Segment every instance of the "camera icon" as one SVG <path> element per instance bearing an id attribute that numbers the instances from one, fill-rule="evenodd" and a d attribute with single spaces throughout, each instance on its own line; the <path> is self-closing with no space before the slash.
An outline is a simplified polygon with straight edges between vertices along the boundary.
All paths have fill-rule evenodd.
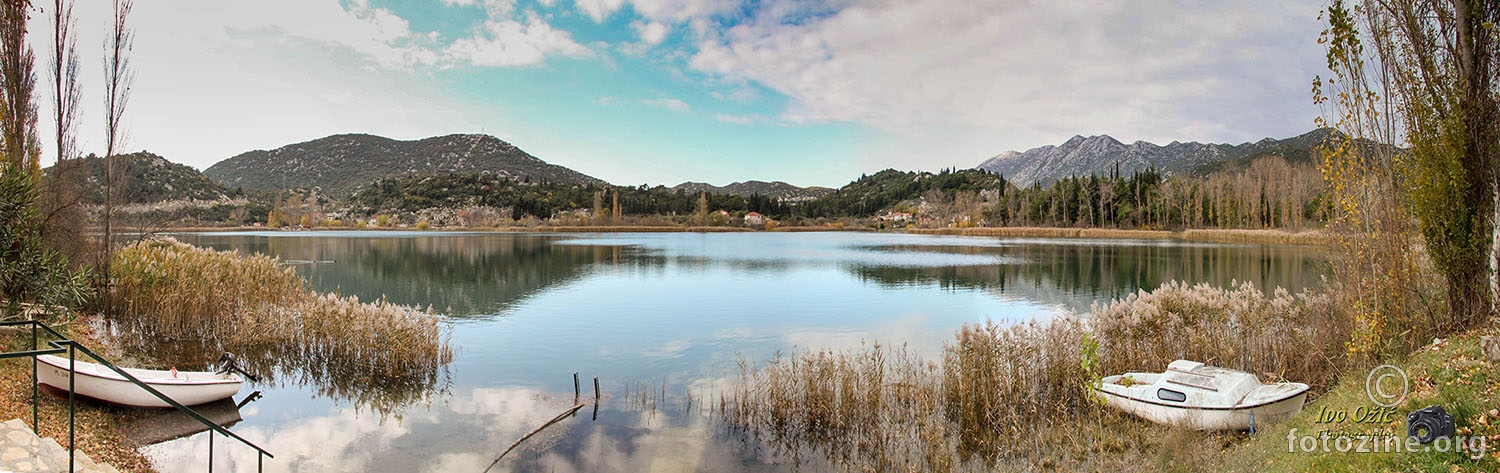
<path id="1" fill-rule="evenodd" d="M 1367 396 L 1373 403 L 1381 407 L 1393 407 L 1404 401 L 1409 392 L 1410 384 L 1407 374 L 1399 367 L 1388 364 L 1374 367 L 1367 376 L 1366 387 Z M 1394 388 L 1399 379 L 1399 390 Z"/>

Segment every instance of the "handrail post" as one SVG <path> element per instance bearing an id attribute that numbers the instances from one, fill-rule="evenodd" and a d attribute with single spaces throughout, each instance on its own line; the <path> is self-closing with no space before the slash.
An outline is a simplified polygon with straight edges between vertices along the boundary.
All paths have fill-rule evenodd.
<path id="1" fill-rule="evenodd" d="M 75 394 L 76 388 L 75 384 L 76 370 L 76 345 L 69 339 L 69 441 L 69 472 L 77 471 L 74 464 L 75 458 Z"/>
<path id="2" fill-rule="evenodd" d="M 209 430 L 209 452 L 207 458 L 208 464 L 207 473 L 213 473 L 214 449 L 214 443 L 215 433 L 213 430 Z"/>
<path id="3" fill-rule="evenodd" d="M 34 432 L 39 432 L 38 409 L 39 396 L 37 362 L 36 358 L 33 355 L 31 365 L 32 363 L 32 405 L 33 417 L 32 428 Z M 31 350 L 34 351 L 38 350 L 37 322 L 33 320 L 31 326 Z"/>

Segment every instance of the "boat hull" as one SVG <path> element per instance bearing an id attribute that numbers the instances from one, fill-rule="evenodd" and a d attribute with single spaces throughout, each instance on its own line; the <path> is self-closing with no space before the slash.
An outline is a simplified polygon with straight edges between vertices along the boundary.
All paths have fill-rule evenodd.
<path id="1" fill-rule="evenodd" d="M 237 375 L 206 372 L 188 371 L 173 373 L 169 371 L 133 369 L 125 368 L 129 373 L 173 400 L 186 406 L 198 405 L 233 397 L 239 390 L 242 381 Z M 73 381 L 75 394 L 114 404 L 133 407 L 158 408 L 172 407 L 168 403 L 158 398 L 107 367 L 94 363 L 75 361 L 76 375 Z M 41 355 L 36 358 L 38 383 L 67 392 L 69 388 L 69 359 L 48 355 Z"/>
<path id="2" fill-rule="evenodd" d="M 1244 431 L 1285 420 L 1301 411 L 1306 401 L 1306 392 L 1302 391 L 1290 397 L 1250 407 L 1213 408 L 1165 405 L 1145 400 L 1137 399 L 1104 390 L 1097 391 L 1112 407 L 1156 423 L 1204 431 L 1232 430 Z"/>

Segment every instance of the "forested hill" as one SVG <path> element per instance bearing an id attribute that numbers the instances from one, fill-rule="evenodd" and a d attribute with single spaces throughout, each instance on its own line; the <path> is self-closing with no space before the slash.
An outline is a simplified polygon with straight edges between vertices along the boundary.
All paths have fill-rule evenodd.
<path id="1" fill-rule="evenodd" d="M 950 198 L 955 192 L 962 191 L 978 192 L 986 190 L 997 190 L 1005 187 L 1005 180 L 998 174 L 976 169 L 946 170 L 937 173 L 925 172 L 906 172 L 889 169 L 870 175 L 865 175 L 833 192 L 803 205 L 802 213 L 809 216 L 826 217 L 848 216 L 867 217 L 888 209 L 902 202 L 918 200 L 933 192 L 933 197 L 946 196 Z"/>
<path id="2" fill-rule="evenodd" d="M 175 200 L 219 200 L 240 194 L 207 177 L 192 167 L 171 161 L 146 151 L 117 156 L 116 169 L 122 170 L 117 180 L 120 186 L 119 203 L 153 203 Z M 80 183 L 81 197 L 86 204 L 103 204 L 104 159 L 92 155 L 66 162 L 68 177 Z M 51 176 L 60 171 L 56 165 L 43 171 Z"/>
<path id="3" fill-rule="evenodd" d="M 742 182 L 735 182 L 722 187 L 700 182 L 686 182 L 670 188 L 674 190 L 683 190 L 691 194 L 706 192 L 712 194 L 724 194 L 745 197 L 757 195 L 790 201 L 802 201 L 816 199 L 834 191 L 830 188 L 814 186 L 804 188 L 780 181 L 767 182 L 751 180 Z"/>
<path id="4" fill-rule="evenodd" d="M 547 163 L 504 141 L 488 135 L 457 134 L 410 141 L 402 141 L 365 134 L 342 134 L 290 145 L 268 151 L 261 150 L 246 152 L 217 163 L 205 170 L 204 174 L 229 186 L 263 189 L 316 188 L 336 198 L 346 197 L 360 188 L 383 178 L 451 173 L 479 173 L 525 181 L 545 181 L 576 184 L 606 184 L 601 180 L 565 167 Z"/>
<path id="5" fill-rule="evenodd" d="M 1022 187 L 1038 182 L 1045 185 L 1070 176 L 1107 175 L 1117 174 L 1123 176 L 1151 169 L 1170 174 L 1188 173 L 1203 174 L 1217 169 L 1225 162 L 1245 163 L 1262 156 L 1280 156 L 1293 164 L 1311 161 L 1317 146 L 1323 143 L 1333 131 L 1326 129 L 1318 129 L 1298 136 L 1279 140 L 1268 138 L 1252 143 L 1243 143 L 1239 145 L 1174 141 L 1164 146 L 1140 141 L 1126 145 L 1107 135 L 1086 137 L 1076 136 L 1059 145 L 1047 145 L 1022 152 L 1010 151 L 984 161 L 977 168 L 1001 174 Z"/>

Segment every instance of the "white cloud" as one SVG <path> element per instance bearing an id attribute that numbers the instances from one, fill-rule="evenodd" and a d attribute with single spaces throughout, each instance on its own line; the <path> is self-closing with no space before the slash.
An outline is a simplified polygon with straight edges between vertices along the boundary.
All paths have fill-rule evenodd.
<path id="1" fill-rule="evenodd" d="M 366 132 L 406 139 L 470 130 L 475 118 L 485 111 L 442 90 L 426 70 L 439 61 L 432 35 L 413 32 L 407 22 L 389 12 L 357 1 L 344 8 L 337 1 L 267 0 L 254 2 L 181 0 L 137 3 L 128 21 L 137 34 L 130 60 L 137 75 L 125 116 L 126 150 L 146 149 L 199 168 L 247 150 L 266 149 L 337 133 Z M 100 58 L 110 14 L 110 2 L 77 2 L 78 44 L 83 67 L 79 138 L 81 151 L 102 153 Z M 49 34 L 38 33 L 27 36 L 38 54 L 38 64 L 45 64 Z M 49 32 L 46 15 L 34 15 L 29 26 L 32 32 Z M 46 118 L 39 123 L 43 137 L 53 133 Z M 55 159 L 55 149 L 44 149 L 47 163 Z"/>
<path id="2" fill-rule="evenodd" d="M 655 99 L 645 99 L 640 102 L 650 106 L 663 108 L 677 112 L 687 114 L 693 113 L 690 105 L 683 101 L 675 98 L 657 98 Z"/>
<path id="3" fill-rule="evenodd" d="M 734 115 L 718 113 L 713 115 L 714 119 L 721 122 L 740 125 L 751 125 L 757 122 L 757 118 L 753 116 Z"/>
<path id="4" fill-rule="evenodd" d="M 590 17 L 596 22 L 601 23 L 615 12 L 621 8 L 624 0 L 575 0 L 575 4 L 578 10 Z"/>
<path id="5" fill-rule="evenodd" d="M 637 21 L 631 25 L 639 37 L 641 42 L 647 45 L 653 46 L 661 43 L 671 31 L 670 27 L 664 23 L 652 21 Z"/>
<path id="6" fill-rule="evenodd" d="M 670 20 L 679 21 L 705 17 L 730 11 L 738 6 L 738 0 L 631 0 L 632 8 L 643 17 L 659 20 Z"/>
<path id="7" fill-rule="evenodd" d="M 575 57 L 585 56 L 589 54 L 588 48 L 576 43 L 567 31 L 555 29 L 536 15 L 530 15 L 525 23 L 504 18 L 498 19 L 492 17 L 472 36 L 457 40 L 444 50 L 444 54 L 449 60 L 479 66 L 496 66 L 503 67 L 532 65 L 542 63 L 548 56 L 558 54 Z"/>
<path id="8" fill-rule="evenodd" d="M 836 12 L 799 11 L 796 2 L 773 2 L 748 20 L 726 30 L 704 29 L 690 67 L 716 76 L 754 81 L 790 98 L 781 118 L 794 123 L 861 122 L 921 139 L 962 127 L 991 136 L 990 142 L 1050 141 L 1077 133 L 1113 133 L 1129 139 L 1227 139 L 1278 130 L 1289 131 L 1310 128 L 1311 104 L 1304 115 L 1287 103 L 1301 99 L 1322 55 L 1313 41 L 1318 30 L 1316 2 L 1277 2 L 1248 8 L 1242 4 L 1123 4 L 1116 2 L 962 2 L 878 0 L 851 4 Z M 642 4 L 660 0 L 635 0 L 636 9 L 646 11 Z"/>

